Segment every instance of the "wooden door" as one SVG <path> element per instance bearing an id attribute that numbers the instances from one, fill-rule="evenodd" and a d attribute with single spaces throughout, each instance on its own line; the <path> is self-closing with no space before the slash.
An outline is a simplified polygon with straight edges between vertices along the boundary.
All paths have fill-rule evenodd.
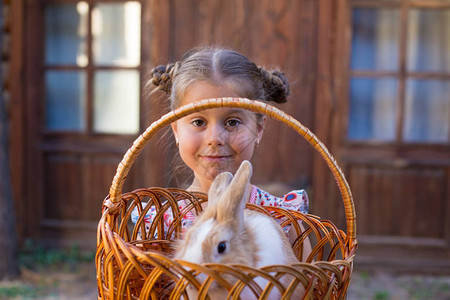
<path id="1" fill-rule="evenodd" d="M 101 214 L 102 201 L 108 193 L 113 176 L 120 160 L 145 123 L 140 116 L 141 107 L 149 107 L 141 104 L 142 82 L 142 66 L 147 54 L 141 54 L 141 24 L 142 6 L 139 1 L 28 1 L 26 5 L 26 80 L 26 166 L 25 173 L 26 191 L 23 211 L 27 221 L 25 235 L 50 243 L 75 244 L 92 247 L 95 243 L 95 229 Z M 136 185 L 135 172 L 131 172 L 124 188 Z"/>
<path id="2" fill-rule="evenodd" d="M 321 51 L 331 58 L 331 65 L 319 65 L 319 75 L 329 79 L 320 85 L 318 107 L 329 107 L 324 110 L 330 117 L 323 119 L 317 118 L 318 130 L 326 139 L 343 167 L 353 192 L 357 216 L 357 233 L 360 246 L 357 262 L 379 267 L 394 267 L 418 270 L 423 269 L 442 271 L 449 268 L 450 242 L 450 75 L 448 44 L 449 40 L 448 27 L 450 7 L 447 1 L 419 1 L 400 0 L 396 1 L 337 1 L 336 6 L 337 15 L 322 15 L 325 32 L 336 37 L 335 47 L 323 39 L 319 42 Z M 322 168 L 313 178 L 318 181 L 315 190 L 321 193 L 320 200 L 335 194 L 336 190 L 320 188 L 331 185 L 331 179 L 324 179 Z M 319 213 L 330 214 L 336 207 L 330 207 Z"/>

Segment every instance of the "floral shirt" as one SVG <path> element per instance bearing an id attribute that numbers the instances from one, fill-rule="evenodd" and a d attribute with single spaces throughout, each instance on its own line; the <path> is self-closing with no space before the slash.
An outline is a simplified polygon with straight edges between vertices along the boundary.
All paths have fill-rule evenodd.
<path id="1" fill-rule="evenodd" d="M 300 190 L 295 190 L 288 193 L 281 197 L 274 196 L 265 191 L 260 189 L 252 184 L 252 189 L 250 194 L 249 203 L 258 205 L 271 206 L 275 206 L 291 210 L 295 210 L 305 214 L 308 213 L 309 200 L 306 191 L 302 189 Z M 193 223 L 195 219 L 195 213 L 189 212 L 183 217 L 182 224 L 183 232 L 185 232 Z M 156 215 L 156 211 L 155 207 L 151 207 L 146 214 L 144 220 L 146 231 L 150 230 L 151 223 Z M 166 213 L 164 213 L 164 230 L 167 231 L 173 220 L 173 214 L 171 209 L 168 209 Z M 135 225 L 140 217 L 136 207 L 131 214 L 131 220 Z M 178 202 L 181 211 L 186 206 L 186 202 L 183 199 Z M 142 203 L 144 209 L 148 203 Z M 139 239 L 141 236 L 139 233 Z"/>
<path id="2" fill-rule="evenodd" d="M 298 211 L 307 215 L 308 211 L 309 202 L 307 194 L 305 190 L 295 190 L 288 193 L 281 197 L 277 197 L 270 194 L 260 189 L 253 185 L 250 196 L 249 203 L 260 205 L 281 207 L 281 208 Z"/>

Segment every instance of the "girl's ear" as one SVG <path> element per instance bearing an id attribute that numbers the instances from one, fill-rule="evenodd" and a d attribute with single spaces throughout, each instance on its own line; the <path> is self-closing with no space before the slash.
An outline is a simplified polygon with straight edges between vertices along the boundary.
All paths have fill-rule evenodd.
<path id="1" fill-rule="evenodd" d="M 258 143 L 261 139 L 263 135 L 266 125 L 267 120 L 267 116 L 266 115 L 262 115 L 258 121 L 257 119 L 257 135 L 256 139 Z"/>
<path id="2" fill-rule="evenodd" d="M 174 135 L 175 139 L 175 143 L 178 148 L 179 146 L 179 140 L 177 130 L 177 122 L 173 122 L 172 124 L 171 122 L 172 131 Z"/>
<path id="3" fill-rule="evenodd" d="M 175 139 L 178 139 L 177 128 L 177 121 L 176 121 L 172 123 L 171 122 L 172 131 L 175 137 Z"/>

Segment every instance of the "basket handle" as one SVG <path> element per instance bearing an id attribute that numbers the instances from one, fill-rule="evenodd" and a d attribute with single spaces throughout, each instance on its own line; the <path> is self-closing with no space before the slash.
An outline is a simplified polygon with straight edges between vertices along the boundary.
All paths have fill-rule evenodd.
<path id="1" fill-rule="evenodd" d="M 228 107 L 240 108 L 264 114 L 286 124 L 292 128 L 309 142 L 322 157 L 330 169 L 335 179 L 340 190 L 345 210 L 347 230 L 347 236 L 352 243 L 356 238 L 356 222 L 354 205 L 352 195 L 348 184 L 342 171 L 329 151 L 311 131 L 294 118 L 275 107 L 264 102 L 240 98 L 213 98 L 199 101 L 183 106 L 164 115 L 158 120 L 152 123 L 134 142 L 132 146 L 128 150 L 119 164 L 110 189 L 110 197 L 104 201 L 104 205 L 113 210 L 120 203 L 122 192 L 123 184 L 130 169 L 139 154 L 143 148 L 156 132 L 167 125 L 192 113 L 211 108 Z"/>

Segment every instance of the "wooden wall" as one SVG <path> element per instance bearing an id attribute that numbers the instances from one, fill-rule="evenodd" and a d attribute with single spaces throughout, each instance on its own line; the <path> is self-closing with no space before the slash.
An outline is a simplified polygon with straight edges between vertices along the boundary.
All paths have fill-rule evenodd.
<path id="1" fill-rule="evenodd" d="M 433 264 L 435 271 L 450 258 L 450 177 L 448 144 L 436 152 L 421 149 L 387 148 L 374 147 L 369 150 L 346 144 L 342 124 L 346 122 L 348 70 L 350 12 L 347 0 L 228 0 L 142 0 L 142 71 L 141 132 L 168 107 L 164 96 L 145 91 L 146 70 L 158 65 L 174 61 L 192 47 L 213 45 L 233 48 L 245 54 L 259 65 L 282 69 L 291 83 L 291 94 L 288 103 L 279 106 L 313 131 L 327 146 L 343 168 L 353 191 L 357 216 L 357 232 L 361 247 L 359 256 L 374 266 L 384 261 L 386 266 L 408 254 L 410 258 L 399 264 L 421 266 Z M 49 139 L 43 137 L 39 123 L 43 103 L 42 64 L 42 22 L 44 1 L 12 0 L 12 43 L 10 76 L 11 92 L 10 110 L 12 135 L 11 146 L 13 184 L 19 220 L 19 236 L 68 243 L 85 240 L 95 241 L 95 224 L 99 217 L 101 202 L 106 195 L 118 162 L 135 137 L 95 137 L 54 136 Z M 319 155 L 295 133 L 284 125 L 271 121 L 254 158 L 255 174 L 253 182 L 277 194 L 296 188 L 307 188 L 310 197 L 312 213 L 331 220 L 340 228 L 345 229 L 344 211 L 334 179 Z M 166 148 L 158 136 L 145 148 L 127 180 L 125 190 L 155 185 L 160 187 L 177 183 L 169 174 L 175 148 Z M 400 166 L 405 160 L 409 164 Z"/>

